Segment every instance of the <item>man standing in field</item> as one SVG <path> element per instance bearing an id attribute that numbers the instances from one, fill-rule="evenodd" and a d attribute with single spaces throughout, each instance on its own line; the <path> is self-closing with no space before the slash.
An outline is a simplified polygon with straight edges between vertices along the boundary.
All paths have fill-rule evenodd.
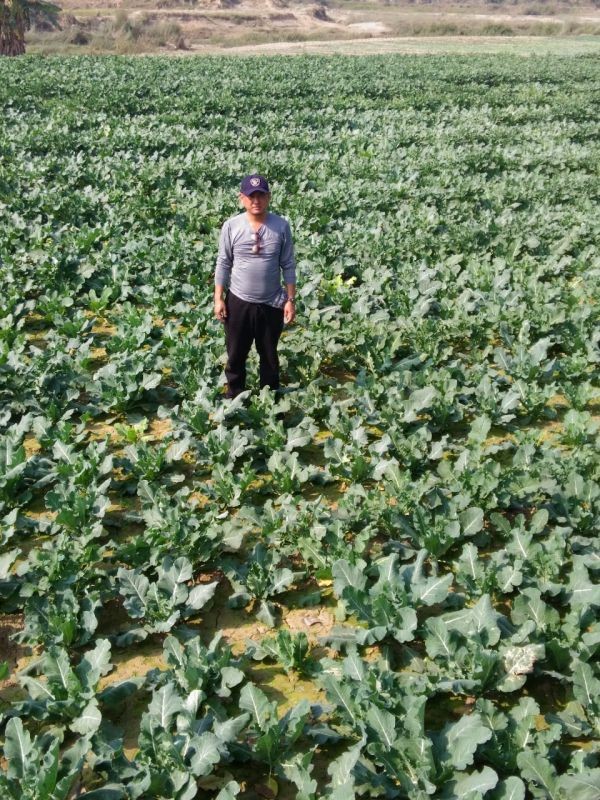
<path id="1" fill-rule="evenodd" d="M 268 211 L 271 195 L 267 180 L 262 175 L 252 174 L 242 180 L 239 199 L 245 211 L 225 221 L 221 231 L 215 276 L 214 312 L 216 318 L 224 323 L 227 353 L 226 375 L 228 384 L 226 397 L 233 398 L 245 389 L 247 357 L 254 341 L 260 359 L 260 387 L 268 386 L 275 390 L 279 388 L 279 366 L 277 347 L 284 323 L 288 324 L 294 322 L 296 280 L 293 244 L 289 223 L 283 218 Z M 285 290 L 281 285 L 282 276 Z"/>

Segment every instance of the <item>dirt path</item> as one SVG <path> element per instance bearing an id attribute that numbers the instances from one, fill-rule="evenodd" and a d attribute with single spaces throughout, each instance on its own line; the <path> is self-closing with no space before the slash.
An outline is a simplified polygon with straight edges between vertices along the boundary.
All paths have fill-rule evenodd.
<path id="1" fill-rule="evenodd" d="M 496 52 L 515 52 L 525 55 L 553 54 L 566 55 L 600 54 L 600 37 L 579 37 L 499 36 L 442 36 L 436 37 L 414 36 L 410 37 L 374 37 L 345 40 L 330 40 L 299 42 L 273 42 L 262 44 L 226 47 L 195 47 L 187 54 L 220 54 L 244 56 L 255 55 L 286 55 L 319 54 L 370 55 L 392 53 L 425 54 Z"/>

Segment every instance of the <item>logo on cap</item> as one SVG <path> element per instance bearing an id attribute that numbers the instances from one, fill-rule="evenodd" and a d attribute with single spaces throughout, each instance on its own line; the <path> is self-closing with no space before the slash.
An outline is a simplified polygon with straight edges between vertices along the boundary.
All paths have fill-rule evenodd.
<path id="1" fill-rule="evenodd" d="M 261 182 L 260 178 L 256 177 L 250 179 L 250 184 L 254 187 L 260 186 Z"/>

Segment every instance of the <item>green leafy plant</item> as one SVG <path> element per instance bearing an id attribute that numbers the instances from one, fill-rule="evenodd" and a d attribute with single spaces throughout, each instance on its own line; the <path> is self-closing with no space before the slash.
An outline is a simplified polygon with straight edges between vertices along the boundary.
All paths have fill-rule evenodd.
<path id="1" fill-rule="evenodd" d="M 293 572 L 287 567 L 279 567 L 280 557 L 275 551 L 268 549 L 263 544 L 257 544 L 245 564 L 235 564 L 231 562 L 227 565 L 226 574 L 234 589 L 234 593 L 229 600 L 229 604 L 236 609 L 247 605 L 252 602 L 258 619 L 269 627 L 274 627 L 277 621 L 278 611 L 277 606 L 270 599 L 288 590 L 294 581 L 295 577 Z"/>
<path id="2" fill-rule="evenodd" d="M 29 699 L 22 702 L 18 707 L 20 712 L 41 720 L 50 719 L 84 736 L 93 734 L 100 726 L 102 719 L 99 703 L 103 699 L 101 694 L 97 694 L 98 685 L 101 677 L 109 672 L 112 667 L 110 663 L 110 643 L 105 639 L 99 639 L 93 649 L 86 652 L 74 668 L 67 652 L 64 648 L 51 647 L 46 654 L 26 667 L 18 676 L 20 684 L 28 693 Z"/>
<path id="3" fill-rule="evenodd" d="M 119 592 L 124 598 L 124 607 L 131 618 L 143 620 L 143 627 L 127 631 L 119 640 L 144 639 L 149 633 L 168 632 L 179 620 L 195 615 L 214 595 L 218 582 L 207 584 L 199 584 L 190 589 L 186 585 L 192 580 L 193 574 L 191 562 L 183 557 L 173 559 L 167 556 L 156 570 L 157 580 L 151 582 L 139 569 L 131 570 L 120 568 L 117 573 Z"/>
<path id="4" fill-rule="evenodd" d="M 246 651 L 252 659 L 260 661 L 268 659 L 280 664 L 287 673 L 293 672 L 302 675 L 312 675 L 316 668 L 316 663 L 314 658 L 309 655 L 310 645 L 306 634 L 302 632 L 295 634 L 281 628 L 274 637 L 264 638 L 260 642 L 248 641 Z"/>
<path id="5" fill-rule="evenodd" d="M 241 692 L 239 706 L 250 715 L 250 723 L 245 733 L 246 739 L 240 747 L 249 757 L 267 764 L 270 774 L 276 771 L 284 758 L 290 754 L 294 745 L 304 732 L 311 715 L 311 707 L 305 699 L 289 710 L 279 719 L 276 704 L 269 701 L 264 693 L 252 683 L 246 683 Z"/>
<path id="6" fill-rule="evenodd" d="M 90 742 L 88 737 L 79 737 L 75 744 L 61 753 L 61 739 L 52 733 L 45 733 L 34 737 L 24 728 L 21 719 L 15 717 L 10 719 L 6 727 L 4 746 L 4 756 L 8 765 L 6 772 L 0 774 L 0 788 L 3 792 L 3 796 L 12 800 L 67 800 L 71 795 L 74 785 L 80 777 Z"/>
<path id="7" fill-rule="evenodd" d="M 231 697 L 231 690 L 245 680 L 240 659 L 234 657 L 231 648 L 223 643 L 222 633 L 217 633 L 207 646 L 203 645 L 199 637 L 194 637 L 182 643 L 172 635 L 166 638 L 164 645 L 164 652 L 168 670 L 154 670 L 147 677 L 152 685 L 162 686 L 168 681 L 174 681 L 181 693 L 189 696 L 194 693 L 200 703 L 211 697 L 214 703 L 215 698 L 225 699 Z"/>

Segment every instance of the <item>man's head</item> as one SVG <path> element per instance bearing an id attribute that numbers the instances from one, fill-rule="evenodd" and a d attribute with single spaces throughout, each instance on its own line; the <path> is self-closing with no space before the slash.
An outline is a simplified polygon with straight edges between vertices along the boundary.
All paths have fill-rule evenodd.
<path id="1" fill-rule="evenodd" d="M 270 199 L 270 190 L 267 180 L 262 176 L 255 173 L 244 178 L 241 183 L 239 198 L 242 205 L 247 212 L 252 216 L 259 218 L 266 214 Z"/>

